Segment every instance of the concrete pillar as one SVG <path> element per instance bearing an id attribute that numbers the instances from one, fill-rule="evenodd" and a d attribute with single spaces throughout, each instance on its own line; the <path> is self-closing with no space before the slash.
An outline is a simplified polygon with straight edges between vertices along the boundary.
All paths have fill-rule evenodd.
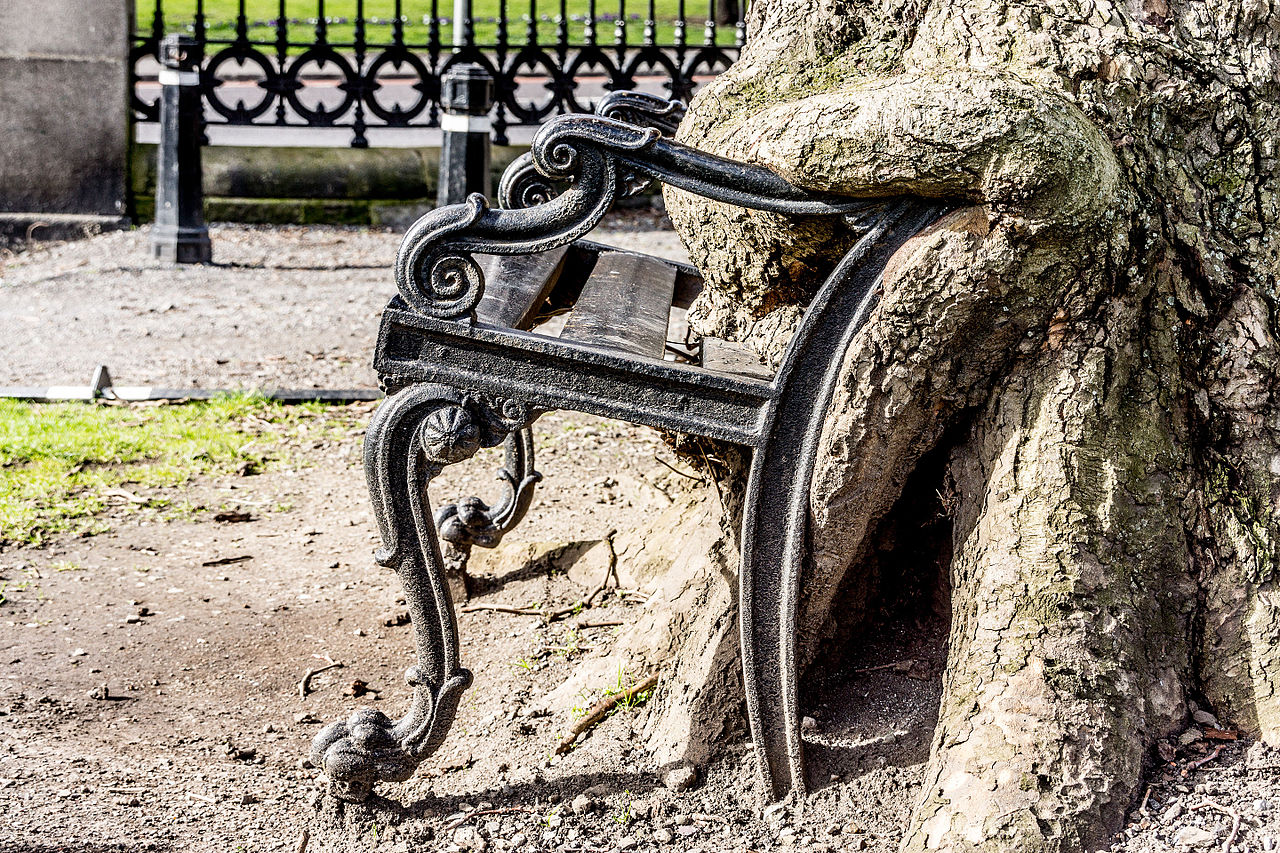
<path id="1" fill-rule="evenodd" d="M 129 142 L 128 61 L 132 0 L 0 0 L 0 217 L 57 223 L 78 218 L 88 223 L 119 223 L 127 212 L 126 180 Z"/>

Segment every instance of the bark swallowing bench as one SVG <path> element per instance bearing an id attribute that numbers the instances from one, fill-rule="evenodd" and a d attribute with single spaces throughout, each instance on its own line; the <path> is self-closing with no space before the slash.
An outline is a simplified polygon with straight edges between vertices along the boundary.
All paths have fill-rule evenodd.
<path id="1" fill-rule="evenodd" d="M 439 539 L 459 549 L 493 545 L 525 514 L 536 482 L 529 427 L 544 410 L 569 409 L 740 444 L 753 450 L 743 519 L 739 600 L 742 663 L 750 725 L 766 790 L 775 798 L 804 785 L 795 652 L 795 624 L 815 453 L 841 358 L 879 299 L 882 271 L 897 248 L 944 212 L 942 206 L 920 200 L 866 201 L 802 190 L 763 168 L 708 155 L 663 137 L 679 106 L 631 93 L 616 93 L 598 116 L 564 116 L 543 126 L 528 154 L 503 176 L 500 210 L 478 197 L 425 214 L 408 230 L 394 270 L 399 292 L 384 311 L 374 365 L 389 395 L 370 422 L 365 445 L 365 470 L 383 543 L 376 560 L 398 572 L 404 586 L 417 643 L 417 663 L 406 674 L 415 696 L 409 713 L 397 722 L 370 708 L 328 726 L 314 740 L 311 760 L 327 774 L 336 797 L 363 801 L 378 780 L 404 781 L 443 741 L 472 674 L 460 665 L 457 628 Z M 667 347 L 671 307 L 687 308 L 703 283 L 693 267 L 582 240 L 620 198 L 656 180 L 726 203 L 789 215 L 843 216 L 861 235 L 812 300 L 776 374 L 735 343 L 707 338 L 691 349 Z M 431 513 L 425 486 L 446 466 L 505 442 L 507 495 L 493 507 L 474 497 Z M 558 337 L 538 333 L 538 322 L 569 306 L 572 310 Z"/>

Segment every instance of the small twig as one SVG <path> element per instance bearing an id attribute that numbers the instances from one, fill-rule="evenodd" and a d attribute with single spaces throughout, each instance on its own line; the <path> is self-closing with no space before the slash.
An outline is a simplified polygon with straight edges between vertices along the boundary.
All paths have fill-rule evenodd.
<path id="1" fill-rule="evenodd" d="M 620 626 L 626 624 L 620 620 L 618 621 L 598 621 L 594 622 L 580 621 L 574 626 L 580 630 L 599 628 Z"/>
<path id="2" fill-rule="evenodd" d="M 443 829 L 450 831 L 459 827 L 473 818 L 477 816 L 517 813 L 532 813 L 531 809 L 524 807 L 500 807 L 488 809 L 478 809 L 467 812 L 463 815 L 445 824 Z"/>
<path id="3" fill-rule="evenodd" d="M 203 801 L 210 804 L 216 805 L 216 800 L 212 797 L 207 796 L 188 791 L 186 795 L 188 799 L 195 799 Z"/>
<path id="4" fill-rule="evenodd" d="M 568 752 L 579 735 L 593 727 L 605 718 L 618 704 L 629 701 L 637 695 L 654 687 L 658 679 L 658 673 L 654 672 L 635 686 L 603 698 L 572 726 L 568 734 L 560 741 L 555 750 L 557 754 L 564 754 Z"/>
<path id="5" fill-rule="evenodd" d="M 904 672 L 909 670 L 915 662 L 912 660 L 903 660 L 890 663 L 852 670 L 855 673 L 867 673 L 892 669 L 897 671 Z"/>
<path id="6" fill-rule="evenodd" d="M 313 677 L 326 671 L 337 668 L 341 668 L 345 665 L 327 656 L 323 659 L 328 661 L 327 665 L 310 670 L 303 676 L 298 685 L 300 698 L 305 699 L 310 691 L 310 684 Z"/>
<path id="7" fill-rule="evenodd" d="M 301 832 L 295 853 L 305 853 L 307 849 L 309 841 L 309 831 L 304 828 Z"/>
<path id="8" fill-rule="evenodd" d="M 698 448 L 700 452 L 707 470 L 707 475 L 714 487 L 717 498 L 717 502 L 722 516 L 726 514 L 726 511 L 720 487 L 713 468 L 704 449 L 699 443 Z"/>
<path id="9" fill-rule="evenodd" d="M 209 567 L 229 565 L 247 561 L 253 559 L 252 555 L 240 555 L 240 556 L 221 558 L 203 562 L 201 565 L 205 567 Z"/>
<path id="10" fill-rule="evenodd" d="M 475 604 L 462 607 L 461 612 L 483 612 L 481 611 L 508 613 L 517 615 L 528 616 L 541 616 L 546 612 L 535 608 L 524 608 L 505 605 L 483 604 Z"/>
<path id="11" fill-rule="evenodd" d="M 681 476 L 701 483 L 706 481 L 701 476 L 689 474 L 678 469 L 664 460 L 656 454 L 653 454 L 654 459 L 675 473 Z"/>
<path id="12" fill-rule="evenodd" d="M 1206 800 L 1196 805 L 1190 806 L 1188 810 L 1193 811 L 1205 808 L 1211 808 L 1223 814 L 1232 818 L 1233 822 L 1229 837 L 1222 846 L 1222 853 L 1230 853 L 1238 834 L 1242 819 L 1240 813 L 1235 810 L 1210 800 Z"/>
<path id="13" fill-rule="evenodd" d="M 613 545 L 613 539 L 617 531 L 612 529 L 604 539 L 609 552 L 609 558 L 600 583 L 585 597 L 568 606 L 553 610 L 490 604 L 476 604 L 461 608 L 462 612 L 472 612 L 485 611 L 509 613 L 516 615 L 538 617 L 548 623 L 558 621 L 582 610 L 591 608 L 596 598 L 607 588 L 611 577 L 616 579 L 617 555 Z"/>
<path id="14" fill-rule="evenodd" d="M 1149 784 L 1146 789 L 1145 793 L 1138 810 L 1143 817 L 1148 817 L 1149 813 L 1147 809 L 1147 805 L 1152 792 L 1153 786 Z"/>
<path id="15" fill-rule="evenodd" d="M 112 787 L 106 789 L 108 793 L 117 794 L 138 794 L 145 793 L 145 788 L 122 788 Z"/>
<path id="16" fill-rule="evenodd" d="M 1212 761 L 1218 757 L 1223 749 L 1223 745 L 1217 745 L 1209 755 L 1201 759 L 1195 761 L 1189 762 L 1182 771 L 1181 775 L 1185 777 L 1190 772 Z"/>

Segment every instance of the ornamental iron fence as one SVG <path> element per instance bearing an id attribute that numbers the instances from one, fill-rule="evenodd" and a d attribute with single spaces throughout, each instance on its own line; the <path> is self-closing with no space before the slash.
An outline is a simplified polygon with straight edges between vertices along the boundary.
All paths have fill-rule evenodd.
<path id="1" fill-rule="evenodd" d="M 351 147 L 367 147 L 370 128 L 439 127 L 442 76 L 457 63 L 476 63 L 494 77 L 492 124 L 494 142 L 506 145 L 508 127 L 537 125 L 555 114 L 593 111 L 597 99 L 607 91 L 638 89 L 686 100 L 700 83 L 723 71 L 736 59 L 745 36 L 743 0 L 689 0 L 689 5 L 706 3 L 703 14 L 691 14 L 685 0 L 454 0 L 454 8 L 441 10 L 441 0 L 189 0 L 170 0 L 167 15 L 163 0 L 147 0 L 135 29 L 131 58 L 133 109 L 136 121 L 153 122 L 159 119 L 159 49 L 166 31 L 182 31 L 193 37 L 207 124 L 351 129 Z M 693 27 L 701 27 L 701 38 L 688 37 Z M 611 26 L 613 32 L 602 39 L 600 31 Z"/>

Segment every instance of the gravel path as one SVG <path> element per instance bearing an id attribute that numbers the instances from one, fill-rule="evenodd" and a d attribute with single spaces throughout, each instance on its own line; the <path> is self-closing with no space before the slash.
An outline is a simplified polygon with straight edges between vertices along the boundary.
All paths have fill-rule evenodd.
<path id="1" fill-rule="evenodd" d="M 224 225 L 211 227 L 215 265 L 174 267 L 148 256 L 149 226 L 74 242 L 37 245 L 22 253 L 0 255 L 0 387 L 87 384 L 96 364 L 107 364 L 117 384 L 204 388 L 369 388 L 377 384 L 370 367 L 378 317 L 395 289 L 390 273 L 401 234 L 364 228 L 321 226 L 266 227 Z M 603 242 L 673 258 L 684 258 L 683 248 L 659 214 L 627 210 L 609 219 L 592 237 Z"/>

